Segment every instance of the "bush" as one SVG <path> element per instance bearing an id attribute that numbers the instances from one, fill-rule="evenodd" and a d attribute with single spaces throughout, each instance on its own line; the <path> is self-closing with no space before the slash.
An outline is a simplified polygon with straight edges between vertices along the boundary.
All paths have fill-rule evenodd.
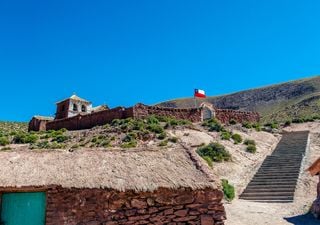
<path id="1" fill-rule="evenodd" d="M 252 153 L 256 153 L 256 146 L 252 144 L 249 144 L 246 149 L 248 153 L 249 152 Z"/>
<path id="2" fill-rule="evenodd" d="M 62 135 L 64 134 L 60 134 L 58 135 L 54 138 L 53 139 L 52 141 L 56 141 L 57 143 L 61 143 L 67 140 L 68 140 L 68 136 Z"/>
<path id="3" fill-rule="evenodd" d="M 137 141 L 135 140 L 133 140 L 129 142 L 126 142 L 122 144 L 121 145 L 122 148 L 132 148 L 137 146 Z"/>
<path id="4" fill-rule="evenodd" d="M 233 125 L 237 124 L 237 121 L 233 119 L 232 118 L 229 122 L 229 124 Z"/>
<path id="5" fill-rule="evenodd" d="M 244 142 L 245 145 L 256 145 L 255 141 L 254 140 L 246 139 Z"/>
<path id="6" fill-rule="evenodd" d="M 262 129 L 261 128 L 261 124 L 259 123 L 255 123 L 252 125 L 253 129 L 254 127 L 256 131 L 261 131 Z"/>
<path id="7" fill-rule="evenodd" d="M 304 119 L 300 118 L 294 118 L 292 121 L 292 123 L 301 123 L 305 122 Z"/>
<path id="8" fill-rule="evenodd" d="M 159 145 L 160 146 L 167 146 L 168 142 L 168 140 L 164 140 L 160 142 Z"/>
<path id="9" fill-rule="evenodd" d="M 230 133 L 232 132 L 224 131 L 226 132 L 222 132 L 220 136 L 222 140 L 230 140 L 232 134 Z"/>
<path id="10" fill-rule="evenodd" d="M 178 139 L 177 137 L 172 137 L 168 139 L 169 141 L 173 143 L 177 143 Z"/>
<path id="11" fill-rule="evenodd" d="M 160 140 L 161 140 L 165 139 L 167 135 L 165 134 L 167 133 L 163 132 L 161 133 L 156 137 Z"/>
<path id="12" fill-rule="evenodd" d="M 238 144 L 242 142 L 242 138 L 240 134 L 233 134 L 231 137 L 234 141 L 235 144 Z"/>
<path id="13" fill-rule="evenodd" d="M 199 148 L 198 147 L 197 153 L 202 157 L 207 157 L 211 158 L 212 161 L 217 162 L 227 161 L 231 160 L 231 156 L 229 152 L 227 150 L 226 151 L 224 146 L 218 143 L 211 143 L 207 145 Z"/>
<path id="14" fill-rule="evenodd" d="M 221 180 L 224 194 L 225 199 L 228 201 L 232 201 L 234 199 L 235 195 L 235 190 L 233 185 L 229 184 L 228 180 L 224 179 Z"/>
<path id="15" fill-rule="evenodd" d="M 0 137 L 0 146 L 5 146 L 9 144 L 9 141 L 7 137 Z"/>
<path id="16" fill-rule="evenodd" d="M 156 116 L 152 115 L 147 118 L 147 123 L 150 124 L 159 124 L 159 121 Z"/>
<path id="17" fill-rule="evenodd" d="M 250 129 L 254 126 L 250 123 L 248 122 L 243 122 L 242 127 L 244 127 L 248 129 Z"/>
<path id="18" fill-rule="evenodd" d="M 208 156 L 203 156 L 205 157 L 201 157 L 207 162 L 208 166 L 212 168 L 213 167 L 213 163 L 212 159 Z"/>
<path id="19" fill-rule="evenodd" d="M 219 131 L 224 131 L 224 127 L 215 119 L 211 119 L 204 121 L 202 124 L 202 126 L 207 127 L 210 132 L 214 131 L 221 132 Z"/>
<path id="20" fill-rule="evenodd" d="M 284 124 L 284 126 L 290 126 L 292 122 L 291 120 L 287 120 Z"/>
<path id="21" fill-rule="evenodd" d="M 21 133 L 14 135 L 13 142 L 16 144 L 21 144 L 32 143 L 36 143 L 37 139 L 38 141 L 38 136 L 34 134 Z"/>
<path id="22" fill-rule="evenodd" d="M 163 126 L 162 128 L 160 125 L 156 124 L 151 124 L 147 126 L 147 129 L 152 132 L 159 134 L 164 132 Z"/>

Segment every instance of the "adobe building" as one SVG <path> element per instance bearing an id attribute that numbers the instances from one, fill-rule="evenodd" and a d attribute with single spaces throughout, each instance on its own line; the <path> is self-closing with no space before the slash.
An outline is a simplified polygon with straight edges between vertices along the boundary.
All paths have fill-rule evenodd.
<path id="1" fill-rule="evenodd" d="M 213 178 L 206 169 L 207 167 L 195 152 L 181 147 L 163 150 L 159 149 L 133 149 L 129 151 L 121 149 L 109 151 L 93 149 L 79 149 L 75 152 L 50 150 L 31 151 L 22 148 L 11 151 L 2 152 L 0 159 L 0 190 L 1 220 L 2 224 L 36 225 L 103 225 L 166 224 L 174 225 L 181 224 L 210 225 L 223 225 L 226 218 L 224 207 L 221 201 L 223 197 L 219 179 Z"/>
<path id="2" fill-rule="evenodd" d="M 317 218 L 320 219 L 320 159 L 319 157 L 308 169 L 308 170 L 312 176 L 318 176 L 319 178 L 319 182 L 317 186 L 317 198 L 313 203 L 311 209 L 312 214 Z"/>
<path id="3" fill-rule="evenodd" d="M 144 118 L 150 115 L 167 116 L 179 119 L 184 119 L 193 122 L 200 122 L 206 119 L 215 118 L 219 120 L 223 123 L 229 123 L 232 119 L 240 123 L 245 122 L 258 122 L 260 118 L 259 114 L 255 112 L 249 112 L 225 109 L 219 109 L 214 107 L 211 103 L 205 102 L 200 105 L 200 107 L 194 108 L 170 108 L 154 106 L 149 106 L 139 103 L 130 108 L 118 107 L 111 109 L 104 105 L 95 107 L 92 107 L 91 102 L 74 95 L 57 103 L 57 106 L 55 118 L 48 117 L 34 116 L 29 123 L 29 131 L 34 131 L 57 130 L 63 128 L 70 130 L 88 129 L 99 125 L 103 125 L 111 122 L 115 119 L 136 118 Z"/>

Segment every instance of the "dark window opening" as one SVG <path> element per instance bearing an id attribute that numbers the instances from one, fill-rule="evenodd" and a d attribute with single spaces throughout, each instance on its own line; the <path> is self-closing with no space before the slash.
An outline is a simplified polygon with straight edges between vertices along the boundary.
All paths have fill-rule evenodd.
<path id="1" fill-rule="evenodd" d="M 85 105 L 82 105 L 81 110 L 82 112 L 86 112 L 87 110 Z"/>
<path id="2" fill-rule="evenodd" d="M 77 104 L 73 104 L 73 111 L 78 111 L 78 107 Z"/>
<path id="3" fill-rule="evenodd" d="M 65 105 L 62 105 L 61 110 L 62 112 L 65 111 Z"/>

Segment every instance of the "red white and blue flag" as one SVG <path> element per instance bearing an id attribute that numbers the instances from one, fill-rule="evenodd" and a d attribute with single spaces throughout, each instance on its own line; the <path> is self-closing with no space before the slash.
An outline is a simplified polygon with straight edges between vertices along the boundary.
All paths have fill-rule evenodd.
<path id="1" fill-rule="evenodd" d="M 205 98 L 206 98 L 205 91 L 200 89 L 195 89 L 194 92 L 194 97 Z"/>

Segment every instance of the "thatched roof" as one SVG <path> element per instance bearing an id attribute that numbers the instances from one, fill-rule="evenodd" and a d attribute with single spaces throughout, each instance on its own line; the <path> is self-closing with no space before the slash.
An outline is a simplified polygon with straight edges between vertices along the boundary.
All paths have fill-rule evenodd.
<path id="1" fill-rule="evenodd" d="M 189 187 L 193 189 L 199 189 L 207 187 L 215 187 L 215 185 L 205 172 L 197 168 L 196 163 L 183 147 L 178 149 L 146 150 L 135 150 L 131 149 L 123 150 L 92 150 L 88 149 L 76 150 L 74 152 L 51 150 L 20 150 L 0 152 L 0 187 L 13 187 L 59 185 L 68 188 L 110 188 L 122 191 L 126 190 L 147 191 L 151 191 L 161 187 L 174 189 L 184 187 Z"/>
<path id="2" fill-rule="evenodd" d="M 320 158 L 318 158 L 308 169 L 308 170 L 312 176 L 317 175 L 320 173 Z"/>

